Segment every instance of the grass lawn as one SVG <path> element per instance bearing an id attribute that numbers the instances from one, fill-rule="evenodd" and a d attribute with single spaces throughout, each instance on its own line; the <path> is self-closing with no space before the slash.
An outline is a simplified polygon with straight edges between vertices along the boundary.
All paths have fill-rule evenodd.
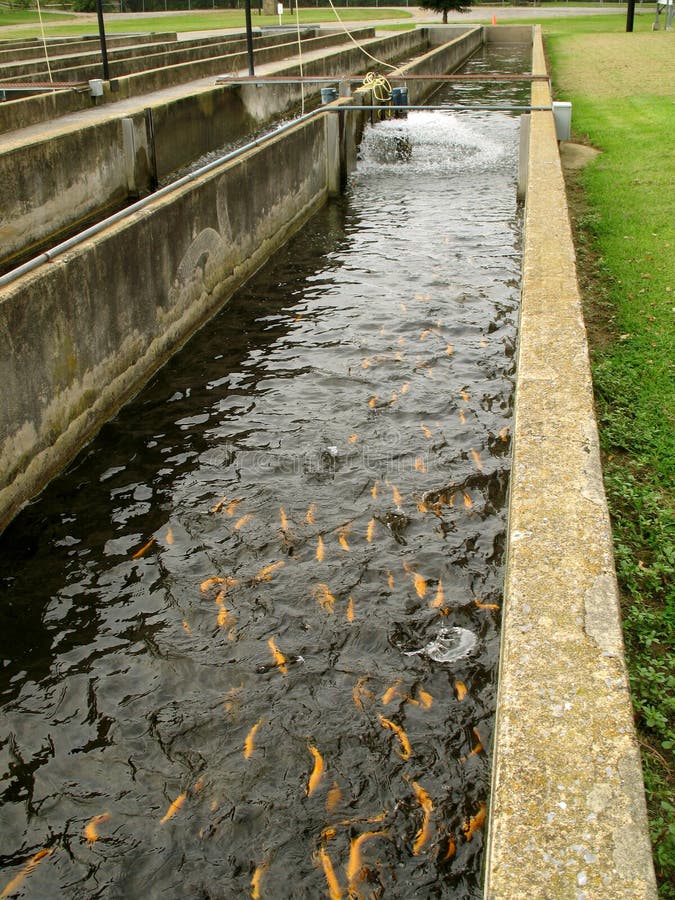
<path id="1" fill-rule="evenodd" d="M 617 568 L 622 594 L 626 652 L 643 760 L 656 865 L 662 898 L 675 898 L 675 803 L 673 796 L 675 650 L 673 644 L 675 617 L 674 477 L 675 471 L 675 210 L 675 103 L 675 32 L 651 32 L 653 14 L 637 16 L 635 33 L 625 34 L 625 16 L 543 23 L 556 96 L 573 102 L 573 127 L 578 139 L 603 151 L 569 187 L 589 336 L 606 486 L 613 523 Z"/>
<path id="2" fill-rule="evenodd" d="M 172 15 L 146 16 L 139 14 L 105 16 L 105 33 L 177 31 L 183 32 L 245 27 L 244 10 L 200 10 Z M 0 10 L 0 38 L 20 39 L 40 36 L 39 20 L 36 11 Z M 63 15 L 42 13 L 47 37 L 72 36 L 97 31 L 97 19 L 95 13 L 69 18 Z M 384 19 L 412 17 L 410 13 L 400 8 L 390 9 L 381 8 L 338 8 L 338 14 L 343 21 L 376 21 Z M 300 23 L 337 23 L 337 19 L 330 8 L 321 9 L 309 8 L 300 10 Z M 279 25 L 278 16 L 261 16 L 254 10 L 252 18 L 253 27 Z M 288 25 L 295 23 L 295 16 L 286 11 L 281 22 Z M 26 28 L 14 28 L 4 33 L 2 26 L 26 24 Z"/>

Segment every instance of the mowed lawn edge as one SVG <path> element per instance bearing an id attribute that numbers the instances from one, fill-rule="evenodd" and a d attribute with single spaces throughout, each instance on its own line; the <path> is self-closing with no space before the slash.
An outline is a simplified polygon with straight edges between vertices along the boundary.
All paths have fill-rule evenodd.
<path id="1" fill-rule="evenodd" d="M 674 429 L 675 299 L 675 146 L 675 69 L 675 35 L 671 32 L 650 32 L 643 18 L 638 33 L 625 34 L 625 21 L 607 23 L 612 30 L 603 35 L 594 21 L 592 33 L 585 32 L 582 20 L 574 31 L 569 24 L 543 23 L 556 97 L 572 101 L 574 137 L 602 151 L 580 174 L 567 178 L 589 341 L 606 488 L 612 519 L 618 577 L 621 589 L 627 662 L 643 761 L 655 862 L 661 898 L 675 898 L 675 805 L 673 798 L 675 652 L 672 644 L 675 621 L 675 561 L 673 508 L 675 461 Z"/>

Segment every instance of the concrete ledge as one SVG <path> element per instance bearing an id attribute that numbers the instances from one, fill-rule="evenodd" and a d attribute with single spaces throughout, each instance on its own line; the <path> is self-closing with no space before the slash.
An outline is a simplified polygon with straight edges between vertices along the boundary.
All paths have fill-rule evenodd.
<path id="1" fill-rule="evenodd" d="M 615 578 L 609 518 L 603 488 L 588 357 L 565 194 L 552 114 L 536 111 L 531 117 L 521 312 L 502 643 L 486 873 L 485 897 L 494 900 L 541 898 L 619 900 L 656 897 L 641 770 L 623 654 L 618 592 Z M 535 29 L 534 73 L 545 72 L 540 28 Z M 533 105 L 550 104 L 549 86 L 541 82 L 533 87 Z"/>
<path id="2" fill-rule="evenodd" d="M 26 500 L 39 491 L 118 408 L 272 253 L 324 203 L 335 176 L 329 171 L 325 113 L 288 130 L 281 138 L 273 139 L 161 198 L 0 291 L 0 371 L 4 400 L 0 408 L 0 531 Z"/>
<path id="3" fill-rule="evenodd" d="M 17 60 L 44 59 L 44 47 L 41 40 L 36 39 L 31 43 L 21 42 L 15 45 L 11 42 L 0 41 L 0 64 L 13 62 Z M 92 36 L 88 38 L 66 38 L 47 40 L 47 47 L 50 55 L 62 55 L 85 51 L 100 52 L 100 38 Z M 106 45 L 108 49 L 120 47 L 134 46 L 159 42 L 177 42 L 177 32 L 156 33 L 125 35 L 106 35 Z"/>
<path id="4" fill-rule="evenodd" d="M 226 60 L 234 54 L 247 55 L 247 42 L 241 39 L 219 38 L 210 37 L 162 45 L 154 45 L 137 48 L 124 48 L 108 55 L 110 79 L 115 80 L 158 70 L 169 72 L 180 66 L 194 66 L 212 59 Z M 59 81 L 87 82 L 90 78 L 101 78 L 100 54 L 90 53 L 79 57 L 65 58 L 58 62 L 52 70 Z M 254 51 L 258 59 L 264 49 L 289 44 L 297 49 L 297 40 L 286 34 L 273 34 L 262 36 L 258 35 L 253 37 Z M 16 66 L 10 77 L 0 79 L 0 88 L 3 81 L 24 77 L 26 81 L 47 79 L 47 69 L 41 70 L 34 64 L 27 64 L 20 68 Z M 303 40 L 312 39 L 304 36 Z"/>
<path id="5" fill-rule="evenodd" d="M 45 240 L 55 240 L 79 221 L 102 216 L 128 202 L 128 197 L 146 196 L 160 180 L 205 154 L 245 137 L 255 125 L 285 111 L 300 101 L 300 85 L 276 85 L 212 86 L 169 100 L 139 99 L 138 109 L 123 116 L 113 104 L 79 122 L 53 123 L 43 140 L 21 140 L 21 134 L 0 139 L 0 265 L 6 268 L 31 255 Z M 350 74 L 362 70 L 364 58 L 359 48 L 342 46 L 304 62 L 304 75 Z M 367 43 L 385 59 L 399 58 L 426 48 L 426 31 L 417 29 Z M 298 65 L 281 63 L 275 69 L 290 74 L 299 73 Z M 319 86 L 306 88 L 308 94 L 319 92 Z"/>
<path id="6" fill-rule="evenodd" d="M 131 61 L 140 59 L 145 63 L 141 68 L 155 68 L 158 61 L 163 64 L 170 64 L 171 55 L 185 51 L 184 55 L 178 57 L 179 61 L 201 58 L 194 51 L 202 51 L 204 55 L 213 54 L 215 48 L 229 47 L 230 52 L 240 48 L 238 44 L 246 46 L 245 41 L 221 37 L 196 38 L 178 43 L 174 34 L 173 40 L 150 43 L 128 43 L 111 48 L 106 44 L 111 78 L 128 73 Z M 19 60 L 0 63 L 0 85 L 6 81 L 25 80 L 48 80 L 50 70 L 56 81 L 85 81 L 89 78 L 101 77 L 101 57 L 100 50 L 95 45 L 78 51 L 69 48 L 61 51 L 60 55 L 50 55 L 50 69 L 47 69 L 44 55 L 33 60 Z"/>
<path id="7" fill-rule="evenodd" d="M 103 102 L 110 103 L 227 72 L 236 72 L 241 68 L 246 69 L 248 63 L 247 52 L 242 48 L 237 52 L 217 53 L 217 44 L 215 50 L 208 58 L 182 62 L 163 67 L 159 61 L 155 60 L 154 67 L 116 78 L 115 91 L 109 83 L 105 84 Z M 92 108 L 93 102 L 88 91 L 64 90 L 0 103 L 0 133 L 5 133 L 52 119 L 66 114 Z M 297 52 L 297 41 L 289 38 L 288 34 L 274 34 L 264 37 L 254 37 L 256 65 L 279 60 Z M 303 38 L 303 53 L 321 47 L 343 43 L 344 35 L 331 33 L 313 38 Z M 355 31 L 362 40 L 371 37 L 375 33 L 371 27 Z M 97 67 L 86 77 L 99 77 L 101 68 Z M 84 79 L 86 73 L 80 71 L 76 76 Z M 244 42 L 238 41 L 243 48 Z"/>

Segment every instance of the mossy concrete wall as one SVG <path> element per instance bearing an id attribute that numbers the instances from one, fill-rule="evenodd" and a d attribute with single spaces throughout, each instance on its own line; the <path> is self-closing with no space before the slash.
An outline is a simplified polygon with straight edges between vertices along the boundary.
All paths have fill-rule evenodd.
<path id="1" fill-rule="evenodd" d="M 141 99 L 138 111 L 116 116 L 114 107 L 106 107 L 89 123 L 67 122 L 40 140 L 25 141 L 20 134 L 0 138 L 0 265 L 15 265 L 18 254 L 24 259 L 48 237 L 55 243 L 65 230 L 84 220 L 99 217 L 133 199 L 148 194 L 157 182 L 228 142 L 242 141 L 254 126 L 292 107 L 300 98 L 300 87 L 296 85 L 217 86 L 145 107 Z M 317 59 L 306 60 L 303 70 L 306 75 L 347 74 L 358 70 L 365 58 L 359 49 L 352 46 L 327 52 Z M 426 48 L 426 32 L 412 31 L 375 41 L 374 50 L 388 60 Z M 283 71 L 291 76 L 298 72 L 298 65 L 284 66 Z M 319 92 L 319 85 L 306 87 L 307 95 Z M 330 38 L 334 44 L 344 39 L 338 33 Z"/>
<path id="2" fill-rule="evenodd" d="M 327 114 L 323 113 L 162 198 L 0 290 L 0 382 L 3 386 L 3 402 L 0 406 L 0 529 L 77 451 L 118 407 L 291 235 L 325 202 L 334 174 L 328 171 Z"/>
<path id="3" fill-rule="evenodd" d="M 42 39 L 33 39 L 32 41 L 12 42 L 4 40 L 0 41 L 0 65 L 13 62 L 34 59 L 44 59 L 45 51 Z M 87 51 L 100 53 L 100 39 L 98 35 L 85 38 L 75 38 L 47 39 L 46 45 L 50 60 L 55 57 Z M 175 32 L 126 35 L 117 36 L 113 35 L 106 35 L 106 45 L 108 49 L 164 42 L 177 42 L 177 36 Z"/>
<path id="4" fill-rule="evenodd" d="M 174 55 L 170 65 L 155 59 L 150 68 L 139 65 L 125 75 L 120 75 L 104 84 L 104 95 L 98 103 L 110 103 L 193 81 L 198 79 L 247 68 L 248 58 L 244 41 L 239 40 L 239 36 L 230 36 L 221 44 L 215 45 L 206 59 L 190 58 L 190 50 L 180 61 Z M 91 108 L 95 103 L 87 91 L 69 89 L 0 103 L 0 134 L 39 123 L 72 112 Z M 256 65 L 280 60 L 297 52 L 297 39 L 288 33 L 262 36 L 258 32 L 254 36 L 254 49 Z M 344 42 L 344 36 L 331 34 L 315 37 L 303 30 L 303 52 Z M 70 73 L 73 79 L 101 78 L 100 66 L 92 74 L 82 71 Z M 360 41 L 374 36 L 372 27 L 354 31 Z M 229 46 L 233 41 L 241 48 L 231 51 Z"/>
<path id="5" fill-rule="evenodd" d="M 484 896 L 490 900 L 591 900 L 653 900 L 656 896 L 640 762 L 623 653 L 619 601 L 612 552 L 612 537 L 603 487 L 590 369 L 563 180 L 552 112 L 532 112 L 524 232 L 524 255 L 502 641 Z M 532 86 L 533 105 L 551 105 L 550 87 L 543 81 Z M 535 31 L 533 73 L 546 72 L 539 27 Z"/>

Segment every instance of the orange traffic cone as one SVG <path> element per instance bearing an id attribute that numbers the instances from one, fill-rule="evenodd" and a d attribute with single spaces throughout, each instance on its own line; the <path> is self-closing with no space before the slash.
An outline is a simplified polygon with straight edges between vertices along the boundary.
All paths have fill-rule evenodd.
<path id="1" fill-rule="evenodd" d="M 496 25 L 497 23 L 496 16 L 494 13 L 492 16 L 492 25 Z"/>

